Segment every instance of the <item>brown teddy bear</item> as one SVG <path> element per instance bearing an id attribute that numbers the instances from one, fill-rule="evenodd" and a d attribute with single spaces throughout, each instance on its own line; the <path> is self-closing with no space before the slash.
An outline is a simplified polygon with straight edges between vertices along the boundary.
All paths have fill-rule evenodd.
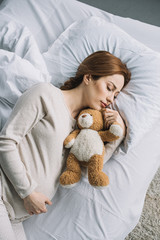
<path id="1" fill-rule="evenodd" d="M 102 173 L 104 156 L 105 151 L 104 142 L 110 142 L 118 139 L 123 133 L 122 127 L 118 123 L 114 123 L 110 126 L 109 130 L 103 130 L 103 123 L 104 125 L 103 119 L 102 112 L 97 110 L 91 109 L 84 109 L 79 113 L 77 120 L 77 125 L 79 129 L 74 130 L 64 141 L 65 148 L 71 148 L 67 160 L 67 167 L 66 171 L 61 174 L 60 179 L 60 184 L 64 187 L 72 187 L 78 183 L 81 177 L 81 170 L 80 166 L 88 167 L 88 178 L 91 185 L 95 187 L 106 187 L 109 183 L 109 179 L 107 175 L 103 171 Z"/>

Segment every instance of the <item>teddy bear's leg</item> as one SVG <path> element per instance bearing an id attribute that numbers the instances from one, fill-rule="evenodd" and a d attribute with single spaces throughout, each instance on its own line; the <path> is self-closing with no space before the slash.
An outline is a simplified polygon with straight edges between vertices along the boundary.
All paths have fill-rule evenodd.
<path id="1" fill-rule="evenodd" d="M 77 183 L 78 183 L 81 177 L 81 171 L 80 164 L 76 157 L 75 158 L 74 154 L 70 153 L 68 156 L 67 161 L 67 168 L 65 172 L 60 176 L 60 184 L 65 187 L 67 188 L 72 187 Z"/>
<path id="2" fill-rule="evenodd" d="M 91 185 L 97 187 L 104 187 L 108 185 L 109 183 L 109 179 L 107 175 L 103 172 L 102 173 L 103 165 L 103 159 L 104 157 L 105 156 L 96 154 L 90 158 L 88 166 L 88 178 Z"/>

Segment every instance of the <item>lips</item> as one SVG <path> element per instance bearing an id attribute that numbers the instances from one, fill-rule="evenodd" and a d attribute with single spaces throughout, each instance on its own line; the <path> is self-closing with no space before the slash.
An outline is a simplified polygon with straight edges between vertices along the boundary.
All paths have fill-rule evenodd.
<path id="1" fill-rule="evenodd" d="M 101 101 L 101 106 L 104 108 L 108 107 L 107 106 L 107 104 Z"/>

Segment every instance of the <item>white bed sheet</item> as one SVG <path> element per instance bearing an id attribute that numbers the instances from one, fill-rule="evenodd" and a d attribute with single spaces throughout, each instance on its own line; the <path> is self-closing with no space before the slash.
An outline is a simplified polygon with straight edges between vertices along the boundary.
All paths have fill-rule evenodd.
<path id="1" fill-rule="evenodd" d="M 86 178 L 83 178 L 77 187 L 69 190 L 64 189 L 60 187 L 52 200 L 54 205 L 48 207 L 48 213 L 37 216 L 34 216 L 30 219 L 24 222 L 25 231 L 29 240 L 47 240 L 51 239 L 58 240 L 78 240 L 82 239 L 87 240 L 120 240 L 125 238 L 138 222 L 142 209 L 147 188 L 155 173 L 160 163 L 160 151 L 159 147 L 160 129 L 160 122 L 153 126 L 153 130 L 144 136 L 144 141 L 126 154 L 125 154 L 118 149 L 109 161 L 105 164 L 104 169 L 109 176 L 111 183 L 109 187 L 104 191 L 98 191 L 90 186 Z M 21 1 L 17 0 L 5 0 L 1 6 L 1 10 L 0 19 L 7 19 L 9 16 L 23 25 L 28 27 L 35 39 L 41 53 L 45 51 L 70 24 L 77 20 L 94 15 L 102 17 L 107 21 L 115 23 L 131 35 L 156 51 L 160 51 L 160 28 L 137 21 L 116 16 L 89 6 L 72 0 L 57 0 L 53 1 L 49 0 L 45 1 L 41 0 L 36 1 L 30 0 Z M 3 114 L 8 107 L 12 108 L 7 102 L 3 101 L 4 110 Z M 43 81 L 48 81 L 48 76 L 41 79 Z M 21 53 L 17 54 L 23 59 Z M 27 62 L 32 58 L 28 57 Z M 33 75 L 38 80 L 37 75 Z"/>

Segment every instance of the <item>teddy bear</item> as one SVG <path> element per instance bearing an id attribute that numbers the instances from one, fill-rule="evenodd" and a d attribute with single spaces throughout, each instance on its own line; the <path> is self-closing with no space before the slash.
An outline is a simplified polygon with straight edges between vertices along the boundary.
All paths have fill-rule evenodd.
<path id="1" fill-rule="evenodd" d="M 81 177 L 81 166 L 88 167 L 88 178 L 89 182 L 93 187 L 100 188 L 106 187 L 109 183 L 109 179 L 107 175 L 102 171 L 103 167 L 103 163 L 105 151 L 104 143 L 114 141 L 118 139 L 123 134 L 123 130 L 119 123 L 115 122 L 112 124 L 108 130 L 103 130 L 104 126 L 103 116 L 102 115 L 102 111 L 92 109 L 88 108 L 81 111 L 77 118 L 77 129 L 70 133 L 70 134 L 64 141 L 64 147 L 70 149 L 67 159 L 66 166 L 66 170 L 61 174 L 60 178 L 60 182 L 61 186 L 68 188 L 75 186 L 79 181 Z"/>

